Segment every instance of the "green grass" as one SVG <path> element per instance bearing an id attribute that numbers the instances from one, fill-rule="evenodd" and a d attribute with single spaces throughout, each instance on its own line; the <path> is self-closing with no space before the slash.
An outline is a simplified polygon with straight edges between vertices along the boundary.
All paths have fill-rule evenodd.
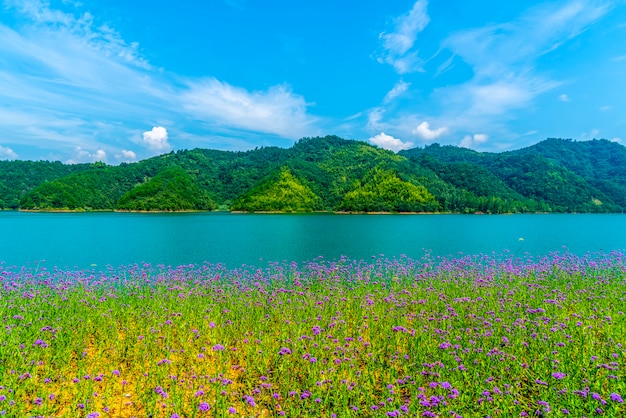
<path id="1" fill-rule="evenodd" d="M 0 336 L 0 412 L 12 417 L 42 416 L 101 417 L 183 417 L 230 416 L 233 407 L 237 416 L 421 416 L 462 417 L 562 416 L 566 408 L 572 416 L 626 416 L 624 371 L 626 268 L 623 254 L 614 254 L 580 258 L 567 254 L 553 254 L 541 259 L 502 259 L 480 256 L 449 260 L 374 259 L 370 260 L 279 264 L 260 270 L 249 269 L 227 270 L 218 265 L 184 266 L 173 269 L 133 266 L 103 272 L 0 269 L 0 314 L 3 326 Z"/>

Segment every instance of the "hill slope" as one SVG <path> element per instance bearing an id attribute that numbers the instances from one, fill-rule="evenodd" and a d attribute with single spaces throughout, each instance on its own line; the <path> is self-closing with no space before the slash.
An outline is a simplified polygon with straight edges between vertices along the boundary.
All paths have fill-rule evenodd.
<path id="1" fill-rule="evenodd" d="M 304 184 L 293 174 L 289 168 L 285 166 L 269 175 L 259 184 L 235 200 L 230 209 L 236 211 L 259 212 L 309 212 L 320 210 L 322 206 L 322 201 L 308 186 Z"/>
<path id="2" fill-rule="evenodd" d="M 189 174 L 182 168 L 174 166 L 164 170 L 148 181 L 136 186 L 122 196 L 116 203 L 116 209 L 120 210 L 143 211 L 174 211 L 197 210 L 212 210 L 217 207 L 208 196 L 206 192 L 193 182 Z"/>

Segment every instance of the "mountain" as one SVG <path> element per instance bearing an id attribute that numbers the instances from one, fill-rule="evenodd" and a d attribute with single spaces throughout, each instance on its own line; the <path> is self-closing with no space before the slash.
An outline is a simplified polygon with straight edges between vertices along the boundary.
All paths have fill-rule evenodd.
<path id="1" fill-rule="evenodd" d="M 548 139 L 530 147 L 502 153 L 485 153 L 452 146 L 432 145 L 394 153 L 363 142 L 329 136 L 302 139 L 287 149 L 268 147 L 242 152 L 221 151 L 204 149 L 180 150 L 134 163 L 112 166 L 101 163 L 68 165 L 57 162 L 0 161 L 0 207 L 7 209 L 50 210 L 208 210 L 216 208 L 243 211 L 307 212 L 320 210 L 358 212 L 388 211 L 393 212 L 511 213 L 530 212 L 626 212 L 626 147 L 604 140 L 580 142 L 560 139 Z"/>

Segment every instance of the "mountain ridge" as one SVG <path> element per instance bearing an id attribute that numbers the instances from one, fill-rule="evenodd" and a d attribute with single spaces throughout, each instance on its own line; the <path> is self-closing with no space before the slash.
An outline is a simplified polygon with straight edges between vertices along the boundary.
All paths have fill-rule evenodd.
<path id="1" fill-rule="evenodd" d="M 223 210 L 254 211 L 306 211 L 486 213 L 566 212 L 626 212 L 626 147 L 608 140 L 580 141 L 550 138 L 527 148 L 499 153 L 488 153 L 447 145 L 434 144 L 394 153 L 362 141 L 347 140 L 336 136 L 301 138 L 290 148 L 266 147 L 248 151 L 223 151 L 199 148 L 172 152 L 136 162 L 113 166 L 102 163 L 71 165 L 53 162 L 0 161 L 0 208 L 30 210 L 114 210 L 129 206 L 120 205 L 121 197 L 131 195 L 144 201 L 158 201 L 158 210 L 204 210 L 218 207 Z M 185 192 L 168 191 L 165 199 L 163 187 L 145 186 L 155 177 L 172 166 L 179 169 L 174 175 Z M 292 202 L 281 206 L 280 196 Z M 157 200 L 149 190 L 162 194 Z M 267 200 L 263 193 L 273 193 L 273 197 Z"/>

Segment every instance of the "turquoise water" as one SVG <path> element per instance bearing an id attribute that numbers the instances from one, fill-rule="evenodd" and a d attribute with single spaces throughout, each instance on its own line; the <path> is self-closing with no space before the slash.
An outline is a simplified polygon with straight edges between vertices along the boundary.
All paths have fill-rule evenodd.
<path id="1" fill-rule="evenodd" d="M 0 212 L 0 261 L 6 266 L 37 266 L 68 268 L 85 268 L 94 264 L 101 268 L 146 262 L 153 264 L 176 265 L 207 262 L 224 264 L 231 269 L 245 264 L 261 267 L 272 261 L 308 261 L 320 256 L 326 259 L 336 259 L 342 256 L 359 259 L 375 256 L 420 258 L 428 252 L 434 256 L 453 256 L 484 253 L 488 254 L 543 255 L 553 251 L 568 251 L 581 255 L 590 252 L 626 251 L 626 214 L 605 215 L 387 215 L 285 214 L 178 213 L 174 214 L 91 213 L 42 213 Z"/>

